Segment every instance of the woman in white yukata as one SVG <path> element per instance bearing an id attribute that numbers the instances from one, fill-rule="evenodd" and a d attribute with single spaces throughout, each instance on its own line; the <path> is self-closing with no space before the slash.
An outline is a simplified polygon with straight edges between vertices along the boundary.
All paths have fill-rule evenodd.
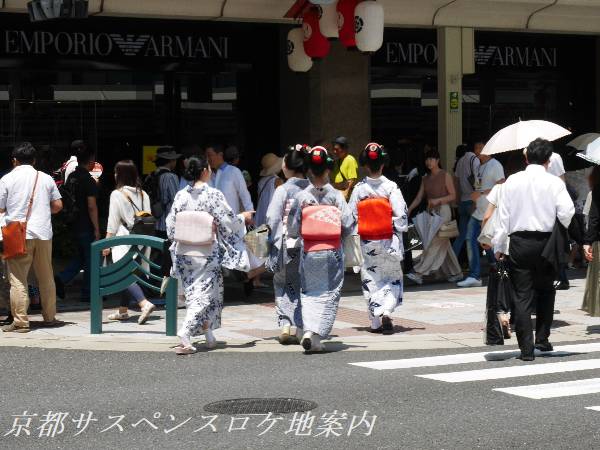
<path id="1" fill-rule="evenodd" d="M 329 184 L 328 175 L 333 166 L 333 162 L 324 147 L 316 146 L 307 154 L 306 163 L 311 182 L 307 188 L 297 194 L 296 203 L 292 208 L 288 220 L 288 233 L 291 238 L 301 237 L 302 250 L 300 264 L 301 290 L 301 314 L 304 333 L 300 343 L 306 352 L 319 352 L 325 350 L 320 340 L 328 338 L 336 317 L 344 276 L 344 256 L 341 244 L 343 237 L 351 234 L 353 226 L 353 217 L 341 192 Z"/>
<path id="2" fill-rule="evenodd" d="M 354 216 L 360 238 L 360 246 L 364 261 L 361 270 L 362 289 L 367 302 L 369 318 L 371 322 L 371 332 L 381 332 L 385 334 L 393 334 L 394 330 L 391 315 L 398 306 L 402 304 L 403 296 L 403 275 L 401 263 L 403 259 L 403 246 L 402 233 L 408 231 L 407 206 L 400 190 L 396 184 L 382 175 L 383 166 L 388 162 L 388 156 L 379 144 L 369 143 L 359 157 L 360 165 L 366 168 L 367 176 L 355 186 L 349 204 L 350 209 Z"/>
<path id="3" fill-rule="evenodd" d="M 236 216 L 227 203 L 222 193 L 207 184 L 212 173 L 205 158 L 190 157 L 187 170 L 187 179 L 194 180 L 193 184 L 178 192 L 166 220 L 168 239 L 174 242 L 170 249 L 173 262 L 172 274 L 182 282 L 185 295 L 187 309 L 186 316 L 178 333 L 182 343 L 176 347 L 177 354 L 190 354 L 196 351 L 190 340 L 195 336 L 205 334 L 206 344 L 209 349 L 215 348 L 217 343 L 212 330 L 220 328 L 223 303 L 223 279 L 221 266 L 234 270 L 250 271 L 250 262 L 243 241 L 246 223 L 251 220 L 253 212 L 245 212 Z M 205 212 L 212 216 L 215 233 L 215 239 L 212 244 L 200 246 L 188 246 L 175 241 L 177 215 L 185 211 Z"/>
<path id="4" fill-rule="evenodd" d="M 302 337 L 303 331 L 300 297 L 301 284 L 300 275 L 300 260 L 301 254 L 300 243 L 298 239 L 289 238 L 287 229 L 287 225 L 289 213 L 296 201 L 295 196 L 309 185 L 306 175 L 304 146 L 295 146 L 284 155 L 282 170 L 287 181 L 276 189 L 274 193 L 266 214 L 266 223 L 269 228 L 272 244 L 269 256 L 265 264 L 267 269 L 274 274 L 273 279 L 278 326 L 281 328 L 280 343 L 285 344 L 289 343 L 291 332 L 291 326 L 296 326 L 296 336 L 299 342 Z"/>

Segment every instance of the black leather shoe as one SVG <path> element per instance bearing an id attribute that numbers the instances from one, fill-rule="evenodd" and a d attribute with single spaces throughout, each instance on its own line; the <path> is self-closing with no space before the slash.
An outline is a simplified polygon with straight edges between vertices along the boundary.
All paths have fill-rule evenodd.
<path id="1" fill-rule="evenodd" d="M 559 281 L 559 282 L 555 284 L 555 290 L 569 290 L 570 288 L 570 284 L 567 282 Z"/>
<path id="2" fill-rule="evenodd" d="M 524 355 L 522 354 L 517 358 L 523 361 L 527 361 L 527 362 L 536 360 L 534 355 Z"/>
<path id="3" fill-rule="evenodd" d="M 551 343 L 548 341 L 544 341 L 546 342 L 537 343 L 535 344 L 535 348 L 542 352 L 549 352 L 553 351 L 553 347 Z"/>

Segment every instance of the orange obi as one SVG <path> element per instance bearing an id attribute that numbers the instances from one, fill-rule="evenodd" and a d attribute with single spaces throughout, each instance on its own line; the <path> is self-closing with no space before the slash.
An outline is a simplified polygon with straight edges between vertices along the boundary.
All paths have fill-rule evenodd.
<path id="1" fill-rule="evenodd" d="M 302 209 L 302 221 L 301 234 L 304 241 L 304 251 L 309 252 L 337 249 L 341 247 L 341 212 L 336 206 L 322 205 L 316 206 L 307 206 Z"/>
<path id="2" fill-rule="evenodd" d="M 389 200 L 385 198 L 369 198 L 358 202 L 358 232 L 362 240 L 382 240 L 391 239 L 393 233 L 392 222 L 392 209 Z"/>

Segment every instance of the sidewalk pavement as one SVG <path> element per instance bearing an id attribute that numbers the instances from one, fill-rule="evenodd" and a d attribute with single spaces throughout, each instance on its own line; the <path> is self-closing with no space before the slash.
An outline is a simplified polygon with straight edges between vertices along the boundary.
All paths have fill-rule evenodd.
<path id="1" fill-rule="evenodd" d="M 484 346 L 484 319 L 486 287 L 462 289 L 447 283 L 430 284 L 421 286 L 406 286 L 404 304 L 394 313 L 395 335 L 385 336 L 368 332 L 369 323 L 358 275 L 347 275 L 343 293 L 331 338 L 326 345 L 329 351 L 436 349 Z M 64 321 L 66 325 L 55 328 L 37 328 L 42 316 L 31 315 L 32 332 L 26 334 L 4 333 L 0 336 L 0 346 L 36 347 L 49 348 L 122 351 L 150 351 L 157 352 L 172 351 L 171 347 L 178 343 L 177 337 L 165 337 L 165 310 L 156 311 L 145 325 L 137 325 L 138 312 L 131 310 L 129 322 L 108 322 L 105 317 L 115 309 L 104 306 L 103 335 L 90 335 L 89 304 L 61 302 L 58 306 L 58 319 Z M 278 331 L 271 288 L 255 290 L 251 304 L 239 301 L 243 296 L 240 286 L 234 283 L 226 283 L 225 306 L 222 317 L 222 328 L 214 332 L 219 342 L 216 352 L 301 352 L 301 347 L 294 345 L 281 346 L 277 341 Z M 590 317 L 579 309 L 582 303 L 585 281 L 585 270 L 569 271 L 571 290 L 557 292 L 555 319 L 551 339 L 553 343 L 589 340 L 600 338 L 600 318 Z M 186 311 L 182 309 L 177 311 L 180 324 Z M 515 335 L 506 345 L 516 345 Z M 200 344 L 198 349 L 204 352 L 204 346 Z M 265 277 L 266 284 L 271 281 Z"/>

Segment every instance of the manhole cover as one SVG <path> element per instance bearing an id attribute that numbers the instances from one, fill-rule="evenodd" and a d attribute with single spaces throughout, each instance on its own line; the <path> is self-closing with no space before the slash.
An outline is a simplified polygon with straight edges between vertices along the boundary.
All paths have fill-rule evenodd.
<path id="1" fill-rule="evenodd" d="M 233 415 L 244 414 L 285 413 L 304 412 L 312 410 L 318 406 L 315 402 L 290 398 L 243 398 L 241 399 L 233 399 L 216 402 L 208 404 L 203 408 L 208 412 Z"/>

